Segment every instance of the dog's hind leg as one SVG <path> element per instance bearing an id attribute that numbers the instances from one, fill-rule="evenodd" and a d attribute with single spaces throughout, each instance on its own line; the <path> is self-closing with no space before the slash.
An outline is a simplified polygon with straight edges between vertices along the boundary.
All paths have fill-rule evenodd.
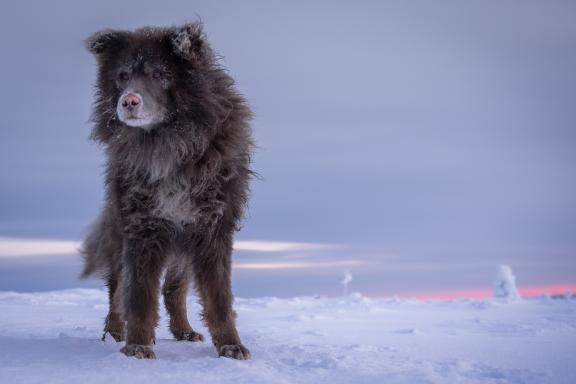
<path id="1" fill-rule="evenodd" d="M 189 277 L 186 272 L 182 272 L 178 266 L 170 266 L 167 270 L 164 284 L 162 290 L 165 306 L 170 317 L 170 330 L 177 340 L 196 341 L 204 341 L 203 335 L 194 331 L 189 323 L 187 316 L 186 301 L 189 283 Z"/>
<path id="2" fill-rule="evenodd" d="M 107 284 L 109 296 L 109 312 L 106 318 L 102 339 L 104 342 L 107 332 L 114 338 L 116 342 L 125 341 L 125 323 L 121 309 L 122 293 L 120 278 L 118 273 L 110 273 L 107 279 Z"/>

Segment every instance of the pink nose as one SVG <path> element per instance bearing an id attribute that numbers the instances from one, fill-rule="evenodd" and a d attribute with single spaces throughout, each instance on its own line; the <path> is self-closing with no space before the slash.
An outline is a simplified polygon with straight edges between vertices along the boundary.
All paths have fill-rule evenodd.
<path id="1" fill-rule="evenodd" d="M 132 107 L 136 107 L 142 103 L 141 97 L 137 95 L 132 93 L 129 93 L 122 97 L 122 106 L 126 108 Z"/>

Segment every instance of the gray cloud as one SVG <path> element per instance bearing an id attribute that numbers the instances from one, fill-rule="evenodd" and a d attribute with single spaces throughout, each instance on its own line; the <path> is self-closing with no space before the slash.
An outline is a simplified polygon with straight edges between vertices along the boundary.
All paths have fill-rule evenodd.
<path id="1" fill-rule="evenodd" d="M 353 255 L 364 260 L 395 262 L 378 256 L 393 253 L 406 260 L 474 265 L 479 259 L 520 265 L 531 281 L 537 282 L 542 269 L 534 267 L 532 259 L 549 264 L 541 281 L 565 280 L 567 272 L 576 273 L 573 259 L 576 248 L 576 130 L 576 48 L 575 5 L 570 1 L 401 2 L 366 2 L 361 5 L 344 2 L 187 2 L 105 1 L 85 3 L 70 1 L 6 3 L 0 13 L 0 43 L 5 53 L 0 62 L 0 180 L 0 235 L 79 239 L 97 211 L 102 194 L 100 149 L 87 141 L 94 68 L 93 59 L 83 50 L 82 41 L 89 33 L 102 28 L 131 28 L 148 24 L 175 24 L 201 16 L 210 39 L 254 107 L 256 115 L 254 126 L 259 147 L 253 166 L 264 178 L 255 182 L 250 214 L 238 238 L 339 243 L 372 249 Z M 447 276 L 429 276 L 418 284 L 437 284 Z"/>

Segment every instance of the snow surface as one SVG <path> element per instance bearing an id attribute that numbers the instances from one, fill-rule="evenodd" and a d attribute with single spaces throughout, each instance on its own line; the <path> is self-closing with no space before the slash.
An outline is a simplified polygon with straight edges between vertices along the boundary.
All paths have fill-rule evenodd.
<path id="1" fill-rule="evenodd" d="M 237 299 L 235 306 L 239 316 L 238 326 L 245 345 L 251 349 L 253 360 L 237 361 L 218 357 L 210 342 L 201 343 L 179 342 L 172 340 L 167 330 L 166 317 L 163 311 L 155 348 L 158 360 L 138 360 L 126 357 L 117 351 L 121 348 L 109 336 L 105 342 L 100 341 L 102 322 L 107 310 L 106 292 L 99 290 L 75 289 L 32 294 L 0 292 L 0 383 L 185 383 L 576 383 L 576 300 L 569 298 L 555 300 L 546 298 L 506 302 L 495 300 L 422 301 L 391 299 L 369 299 L 357 294 L 344 298 L 302 297 L 287 299 L 269 298 Z M 189 297 L 189 314 L 195 328 L 208 335 L 197 319 L 200 308 L 194 297 Z"/>

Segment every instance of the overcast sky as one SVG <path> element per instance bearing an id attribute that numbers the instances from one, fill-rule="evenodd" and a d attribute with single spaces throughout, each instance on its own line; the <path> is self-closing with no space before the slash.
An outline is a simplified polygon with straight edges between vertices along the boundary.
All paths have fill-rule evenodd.
<path id="1" fill-rule="evenodd" d="M 105 28 L 130 29 L 145 25 L 171 25 L 202 18 L 209 39 L 255 110 L 254 131 L 258 146 L 253 167 L 263 178 L 254 181 L 249 216 L 237 238 L 331 244 L 339 248 L 301 254 L 238 254 L 250 261 L 300 257 L 308 260 L 356 260 L 366 264 L 350 268 L 383 292 L 394 292 L 401 285 L 413 289 L 471 288 L 486 280 L 500 262 L 512 265 L 527 284 L 575 283 L 576 262 L 576 3 L 569 1 L 389 1 L 385 2 L 177 1 L 104 1 L 3 1 L 0 7 L 0 192 L 0 237 L 27 237 L 79 240 L 100 208 L 102 197 L 102 150 L 89 141 L 89 119 L 95 75 L 95 60 L 83 49 L 82 40 L 92 32 Z M 341 269 L 328 271 L 316 269 L 305 273 L 340 275 Z"/>

